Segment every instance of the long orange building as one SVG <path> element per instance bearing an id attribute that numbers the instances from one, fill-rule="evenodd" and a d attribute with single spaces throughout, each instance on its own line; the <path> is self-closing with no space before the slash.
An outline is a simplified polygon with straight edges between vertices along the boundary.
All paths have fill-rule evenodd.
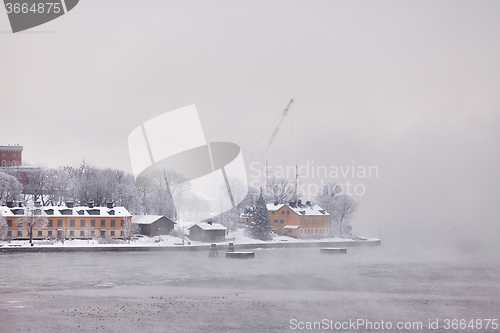
<path id="1" fill-rule="evenodd" d="M 15 206 L 11 203 L 7 203 L 7 206 L 0 206 L 0 218 L 3 218 L 7 224 L 7 239 L 29 239 L 29 231 L 27 219 L 35 215 L 40 222 L 35 225 L 33 229 L 33 239 L 83 239 L 106 238 L 128 238 L 132 228 L 132 215 L 123 207 L 114 207 L 111 203 L 104 207 L 95 207 L 91 202 L 86 206 L 74 206 L 73 202 L 68 202 L 63 206 L 46 206 L 30 208 L 24 207 L 20 204 Z"/>
<path id="2" fill-rule="evenodd" d="M 267 208 L 269 213 L 270 223 L 270 228 L 278 234 L 299 238 L 313 238 L 328 237 L 330 232 L 330 214 L 317 205 L 313 205 L 308 200 L 304 205 L 299 198 L 298 202 L 291 201 L 287 204 L 267 204 Z"/>

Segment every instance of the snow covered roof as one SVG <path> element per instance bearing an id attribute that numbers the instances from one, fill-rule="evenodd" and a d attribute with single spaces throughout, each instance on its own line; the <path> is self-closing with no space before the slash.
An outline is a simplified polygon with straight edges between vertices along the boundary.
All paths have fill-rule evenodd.
<path id="1" fill-rule="evenodd" d="M 276 211 L 280 209 L 282 207 L 286 205 L 284 204 L 280 204 L 276 205 L 272 204 L 267 204 L 267 207 L 268 211 Z"/>
<path id="2" fill-rule="evenodd" d="M 203 230 L 226 230 L 227 228 L 222 225 L 218 223 L 214 223 L 210 224 L 206 222 L 198 222 L 198 223 L 188 228 L 188 230 L 196 226 L 200 227 Z"/>
<path id="3" fill-rule="evenodd" d="M 164 217 L 166 218 L 165 216 L 161 215 L 134 215 L 136 216 L 132 216 L 132 223 L 137 224 L 151 224 L 155 222 Z M 167 219 L 175 224 L 175 222 L 174 222 L 167 218 Z"/>
<path id="4" fill-rule="evenodd" d="M 285 206 L 296 213 L 298 215 L 303 216 L 301 215 L 310 216 L 327 216 L 331 215 L 318 205 L 313 205 L 294 203 L 293 206 L 289 204 L 280 204 L 276 205 L 272 204 L 267 204 L 268 211 L 276 211 L 280 209 Z"/>
<path id="5" fill-rule="evenodd" d="M 91 208 L 87 206 L 80 206 L 69 208 L 66 206 L 43 206 L 39 207 L 35 207 L 34 209 L 41 209 L 41 215 L 48 216 L 106 216 L 127 217 L 132 216 L 125 207 L 115 207 L 111 208 L 105 207 L 95 207 Z M 17 216 L 24 215 L 28 208 L 26 207 L 14 207 L 10 208 L 6 206 L 0 206 L 0 213 L 4 216 Z"/>
<path id="6" fill-rule="evenodd" d="M 0 216 L 6 216 L 11 214 L 11 213 L 10 209 L 4 206 L 0 206 Z"/>
<path id="7" fill-rule="evenodd" d="M 285 228 L 283 229 L 296 229 L 300 227 L 297 225 L 287 225 L 283 227 Z"/>

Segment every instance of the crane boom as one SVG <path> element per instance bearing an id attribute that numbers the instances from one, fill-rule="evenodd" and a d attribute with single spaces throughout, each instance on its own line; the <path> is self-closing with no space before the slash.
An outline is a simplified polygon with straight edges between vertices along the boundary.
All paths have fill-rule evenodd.
<path id="1" fill-rule="evenodd" d="M 269 139 L 268 143 L 264 152 L 263 157 L 266 155 L 268 150 L 275 138 L 285 118 L 288 114 L 288 112 L 292 103 L 295 101 L 292 98 L 286 107 L 283 111 L 281 118 L 279 120 L 277 125 L 274 129 Z"/>

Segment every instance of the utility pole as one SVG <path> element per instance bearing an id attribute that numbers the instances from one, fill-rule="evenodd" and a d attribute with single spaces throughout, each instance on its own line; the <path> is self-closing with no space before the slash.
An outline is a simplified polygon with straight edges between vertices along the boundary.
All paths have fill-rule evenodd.
<path id="1" fill-rule="evenodd" d="M 268 160 L 266 157 L 266 192 L 269 193 L 270 189 L 269 172 Z"/>
<path id="2" fill-rule="evenodd" d="M 298 172 L 298 166 L 296 162 L 295 175 L 295 181 L 293 182 L 295 185 L 295 196 L 294 200 L 297 201 L 298 199 L 298 177 L 301 175 Z"/>

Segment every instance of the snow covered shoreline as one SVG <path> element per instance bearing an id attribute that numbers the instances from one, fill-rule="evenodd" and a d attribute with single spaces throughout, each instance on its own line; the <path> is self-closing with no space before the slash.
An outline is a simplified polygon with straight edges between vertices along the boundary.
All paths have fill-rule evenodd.
<path id="1" fill-rule="evenodd" d="M 130 244 L 102 244 L 87 246 L 78 246 L 73 245 L 69 246 L 61 245 L 36 245 L 32 247 L 27 245 L 13 244 L 14 246 L 4 244 L 0 249 L 0 253 L 64 252 L 106 252 L 137 251 L 209 251 L 210 244 L 208 243 L 185 245 L 162 245 L 158 244 L 154 245 L 136 244 L 132 243 Z M 252 249 L 297 248 L 344 247 L 374 246 L 381 245 L 380 239 L 354 240 L 350 240 L 341 239 L 334 241 L 319 241 L 311 240 L 295 242 L 270 242 L 254 243 L 234 244 L 235 250 Z M 229 241 L 217 243 L 218 250 L 222 252 L 226 251 Z"/>
<path id="2" fill-rule="evenodd" d="M 34 241 L 34 246 L 31 247 L 28 240 L 14 240 L 10 242 L 0 241 L 0 253 L 41 252 L 69 252 L 86 251 L 86 252 L 113 251 L 209 251 L 210 243 L 195 241 L 183 240 L 182 238 L 170 235 L 161 235 L 163 236 L 150 237 L 142 236 L 134 237 L 130 244 L 126 241 L 120 241 L 119 243 L 103 244 L 96 240 L 67 240 L 63 243 L 59 241 Z M 285 236 L 275 235 L 273 239 L 268 241 L 259 240 L 248 237 L 243 229 L 239 229 L 228 234 L 225 241 L 216 243 L 219 251 L 225 251 L 230 243 L 234 243 L 235 250 L 265 248 L 297 248 L 320 247 L 341 247 L 368 246 L 381 245 L 381 240 L 374 238 L 369 238 L 359 237 L 358 239 L 346 238 L 297 239 Z"/>

